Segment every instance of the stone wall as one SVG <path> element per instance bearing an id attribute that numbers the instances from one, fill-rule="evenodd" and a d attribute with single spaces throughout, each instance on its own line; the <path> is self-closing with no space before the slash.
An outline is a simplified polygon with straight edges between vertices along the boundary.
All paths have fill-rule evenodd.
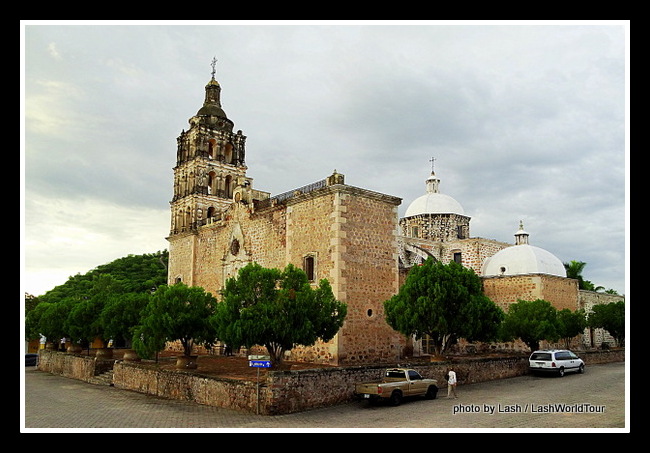
<path id="1" fill-rule="evenodd" d="M 339 364 L 351 365 L 371 362 L 400 360 L 404 355 L 405 338 L 388 326 L 385 320 L 383 303 L 398 292 L 397 218 L 397 209 L 401 199 L 349 186 L 338 186 L 339 195 L 334 228 L 338 230 L 337 238 L 332 242 L 337 245 L 338 255 L 339 294 L 334 294 L 347 304 L 348 311 L 345 322 L 339 333 Z"/>
<path id="2" fill-rule="evenodd" d="M 182 370 L 162 370 L 129 362 L 115 362 L 113 381 L 116 388 L 144 393 L 158 397 L 195 402 L 200 404 L 257 413 L 257 386 L 255 382 L 203 376 L 199 373 L 194 373 Z"/>
<path id="3" fill-rule="evenodd" d="M 482 277 L 484 294 L 507 312 L 509 305 L 521 300 L 531 301 L 541 299 L 548 301 L 558 310 L 568 308 L 574 312 L 578 307 L 578 293 L 577 280 L 556 276 L 541 274 L 527 274 L 523 275 L 488 277 Z"/>
<path id="4" fill-rule="evenodd" d="M 460 252 L 461 258 L 461 263 L 464 267 L 473 269 L 477 275 L 481 275 L 481 268 L 484 261 L 499 251 L 512 245 L 491 239 L 479 238 L 458 239 L 442 242 L 433 242 L 410 237 L 402 237 L 402 240 L 409 244 L 416 246 L 426 251 L 442 263 L 448 263 L 455 260 L 455 254 Z"/>
<path id="5" fill-rule="evenodd" d="M 620 295 L 616 295 L 584 290 L 579 290 L 579 308 L 584 309 L 587 314 L 591 312 L 594 305 L 613 303 L 625 301 L 625 297 Z M 614 338 L 605 330 L 601 328 L 595 329 L 586 328 L 583 337 L 583 347 L 601 348 L 604 343 L 610 346 L 619 346 Z"/>
<path id="6" fill-rule="evenodd" d="M 74 379 L 90 382 L 97 375 L 113 367 L 114 360 L 103 360 L 91 357 L 43 349 L 39 350 L 38 369 L 53 374 L 60 375 Z"/>
<path id="7" fill-rule="evenodd" d="M 40 354 L 38 370 L 88 382 L 108 365 L 113 367 L 113 383 L 116 388 L 144 393 L 158 397 L 195 402 L 200 404 L 268 415 L 285 414 L 344 403 L 353 400 L 354 384 L 358 382 L 380 380 L 387 365 L 340 367 L 306 370 L 284 371 L 268 371 L 266 382 L 258 386 L 256 382 L 221 378 L 201 375 L 200 371 L 170 370 L 161 370 L 142 363 L 118 361 L 98 361 L 93 358 L 42 350 Z M 457 358 L 447 361 L 404 365 L 416 369 L 423 377 L 438 379 L 440 392 L 445 392 L 446 382 L 444 377 L 450 367 L 457 372 L 459 386 L 528 374 L 528 355 L 520 355 L 502 358 Z M 588 366 L 601 363 L 625 361 L 625 350 L 590 351 L 579 354 Z"/>

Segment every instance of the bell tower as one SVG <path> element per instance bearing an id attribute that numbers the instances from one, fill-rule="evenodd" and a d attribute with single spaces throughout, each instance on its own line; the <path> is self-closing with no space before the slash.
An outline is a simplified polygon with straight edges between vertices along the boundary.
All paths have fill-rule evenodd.
<path id="1" fill-rule="evenodd" d="M 245 137 L 240 130 L 233 132 L 234 123 L 228 118 L 221 105 L 221 87 L 215 78 L 216 59 L 212 59 L 212 77 L 205 87 L 205 96 L 203 105 L 194 116 L 189 119 L 189 129 L 181 132 L 177 139 L 177 157 L 174 172 L 174 182 L 173 197 L 171 201 L 171 223 L 170 236 L 185 232 L 193 232 L 200 226 L 220 217 L 222 211 L 233 203 L 233 196 L 238 187 L 250 187 L 252 180 L 246 177 L 245 152 Z"/>

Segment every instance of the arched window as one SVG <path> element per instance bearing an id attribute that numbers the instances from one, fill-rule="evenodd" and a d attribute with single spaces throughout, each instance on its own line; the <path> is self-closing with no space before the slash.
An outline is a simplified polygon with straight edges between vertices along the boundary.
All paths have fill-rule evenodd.
<path id="1" fill-rule="evenodd" d="M 306 274 L 309 281 L 315 281 L 316 276 L 315 275 L 316 271 L 315 266 L 316 264 L 314 255 L 308 255 L 303 258 L 303 269 Z"/>
<path id="2" fill-rule="evenodd" d="M 228 143 L 225 145 L 224 156 L 224 161 L 227 163 L 232 164 L 233 162 L 234 154 L 233 152 L 234 148 L 232 144 L 233 143 Z"/>
<path id="3" fill-rule="evenodd" d="M 185 213 L 184 226 L 189 229 L 191 225 L 191 216 L 192 216 L 190 208 L 188 206 Z"/>
<path id="4" fill-rule="evenodd" d="M 224 196 L 224 198 L 231 198 L 232 196 L 232 177 L 231 175 L 227 175 L 225 179 Z"/>
<path id="5" fill-rule="evenodd" d="M 214 171 L 210 171 L 208 175 L 208 195 L 212 195 L 212 194 L 216 193 L 216 175 Z"/>
<path id="6" fill-rule="evenodd" d="M 217 147 L 216 140 L 211 138 L 208 142 L 208 154 L 210 158 L 215 159 L 216 159 L 217 155 Z"/>

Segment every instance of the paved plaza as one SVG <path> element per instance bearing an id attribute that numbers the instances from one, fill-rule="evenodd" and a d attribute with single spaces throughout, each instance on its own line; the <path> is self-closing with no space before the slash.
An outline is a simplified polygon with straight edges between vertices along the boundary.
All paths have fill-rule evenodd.
<path id="1" fill-rule="evenodd" d="M 246 430 L 278 432 L 283 431 L 356 431 L 420 429 L 445 430 L 465 429 L 479 431 L 530 430 L 540 428 L 561 428 L 569 430 L 600 429 L 625 432 L 629 430 L 629 413 L 626 418 L 625 363 L 612 363 L 588 367 L 585 374 L 571 374 L 562 378 L 531 375 L 458 387 L 458 399 L 446 399 L 446 389 L 441 389 L 436 400 L 408 400 L 398 407 L 380 405 L 370 406 L 365 402 L 355 402 L 288 415 L 266 416 L 172 400 L 163 399 L 107 386 L 99 386 L 38 371 L 33 367 L 25 367 L 25 393 L 21 416 L 21 432 L 96 432 L 97 428 L 126 432 L 207 430 L 240 431 Z"/>

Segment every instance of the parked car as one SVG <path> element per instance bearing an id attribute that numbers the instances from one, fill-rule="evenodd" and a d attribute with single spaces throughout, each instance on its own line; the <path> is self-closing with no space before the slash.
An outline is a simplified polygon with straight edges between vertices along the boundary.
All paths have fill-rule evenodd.
<path id="1" fill-rule="evenodd" d="M 402 368 L 386 369 L 384 376 L 381 380 L 369 382 L 364 382 L 355 384 L 354 394 L 357 398 L 366 400 L 371 403 L 382 400 L 388 401 L 395 406 L 400 405 L 404 397 L 423 396 L 428 399 L 435 399 L 438 391 L 437 380 L 433 379 L 425 379 L 416 371 L 412 369 Z"/>
<path id="2" fill-rule="evenodd" d="M 36 366 L 38 362 L 38 354 L 36 353 L 26 353 L 25 356 L 25 366 Z"/>
<path id="3" fill-rule="evenodd" d="M 583 373 L 585 366 L 584 361 L 570 350 L 540 350 L 533 352 L 529 358 L 529 370 L 535 374 L 542 373 L 554 373 L 561 377 L 567 372 L 574 372 Z"/>

